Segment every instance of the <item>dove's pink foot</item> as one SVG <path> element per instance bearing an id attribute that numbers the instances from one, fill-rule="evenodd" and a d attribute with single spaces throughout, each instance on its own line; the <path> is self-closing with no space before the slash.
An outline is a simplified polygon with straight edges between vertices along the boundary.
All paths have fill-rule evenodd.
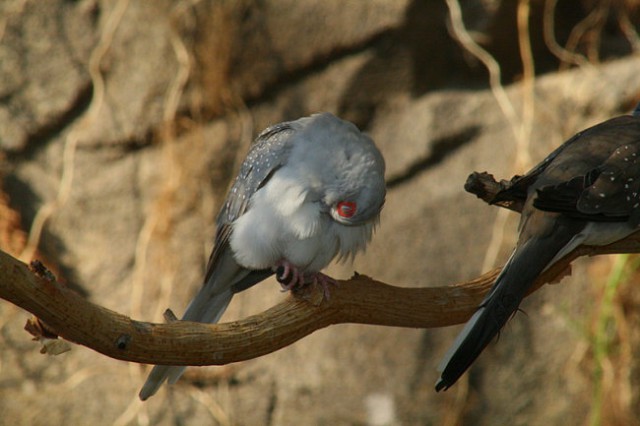
<path id="1" fill-rule="evenodd" d="M 322 286 L 323 291 L 323 295 L 326 300 L 330 300 L 330 292 L 329 290 L 330 286 L 338 286 L 338 281 L 327 275 L 320 272 L 318 272 L 313 275 L 313 281 L 314 285 L 318 285 Z"/>
<path id="2" fill-rule="evenodd" d="M 329 276 L 320 272 L 313 273 L 305 276 L 305 274 L 296 266 L 285 260 L 281 260 L 276 264 L 274 268 L 278 282 L 281 284 L 283 291 L 289 291 L 299 289 L 308 284 L 321 285 L 323 291 L 323 295 L 328 301 L 330 297 L 330 293 L 329 289 L 331 285 L 335 285 L 339 284 L 336 280 Z"/>
<path id="3" fill-rule="evenodd" d="M 281 260 L 273 268 L 276 274 L 276 278 L 282 287 L 283 291 L 288 291 L 300 288 L 305 285 L 304 275 L 302 271 L 296 266 L 285 260 Z"/>

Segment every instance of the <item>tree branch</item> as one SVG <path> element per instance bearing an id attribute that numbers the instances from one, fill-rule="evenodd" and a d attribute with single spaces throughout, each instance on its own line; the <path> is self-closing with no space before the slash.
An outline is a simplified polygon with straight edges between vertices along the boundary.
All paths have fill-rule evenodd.
<path id="1" fill-rule="evenodd" d="M 330 300 L 322 301 L 322 292 L 312 287 L 302 292 L 287 297 L 283 302 L 260 314 L 238 321 L 214 325 L 177 321 L 166 324 L 155 324 L 138 321 L 91 303 L 75 292 L 57 283 L 52 275 L 37 263 L 28 266 L 0 251 L 0 297 L 34 314 L 41 322 L 32 322 L 28 328 L 33 333 L 34 324 L 42 326 L 41 337 L 56 335 L 85 346 L 113 358 L 140 363 L 172 365 L 221 365 L 255 358 L 275 351 L 289 345 L 319 329 L 335 324 L 354 323 L 402 327 L 425 328 L 441 327 L 465 322 L 472 314 L 500 271 L 496 269 L 473 280 L 449 286 L 422 288 L 401 288 L 379 282 L 363 275 L 357 275 L 333 289 Z M 571 262 L 579 256 L 640 251 L 640 234 L 636 233 L 622 241 L 603 247 L 580 247 L 545 272 L 539 279 L 535 289 L 564 276 Z"/>
<path id="2" fill-rule="evenodd" d="M 220 365 L 256 358 L 287 346 L 319 329 L 335 324 L 350 323 L 419 328 L 441 327 L 465 322 L 471 316 L 501 269 L 496 269 L 470 281 L 449 286 L 421 288 L 400 288 L 376 281 L 363 275 L 357 275 L 332 290 L 330 300 L 323 300 L 322 292 L 312 286 L 291 296 L 265 312 L 239 321 L 213 325 L 172 320 L 167 324 L 155 324 L 137 321 L 89 302 L 77 293 L 56 282 L 55 278 L 37 261 L 29 267 L 4 252 L 0 252 L 0 297 L 34 314 L 38 320 L 28 322 L 26 329 L 40 339 L 49 339 L 57 335 L 116 359 L 142 363 L 172 365 Z M 546 283 L 556 281 L 566 275 L 572 261 L 579 256 L 618 253 L 635 253 L 640 251 L 640 232 L 616 243 L 602 247 L 579 247 L 541 275 L 532 291 Z M 474 173 L 470 177 L 465 188 L 487 202 L 516 211 L 522 209 L 516 200 L 496 200 L 495 195 L 510 185 L 509 181 L 496 182 L 488 173 Z"/>

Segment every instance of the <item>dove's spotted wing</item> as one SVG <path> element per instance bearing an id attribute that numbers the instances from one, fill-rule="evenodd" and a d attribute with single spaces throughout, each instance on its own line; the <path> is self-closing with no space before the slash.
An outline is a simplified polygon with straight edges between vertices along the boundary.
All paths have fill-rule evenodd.
<path id="1" fill-rule="evenodd" d="M 233 222 L 247 211 L 252 196 L 267 182 L 274 172 L 286 162 L 290 148 L 292 128 L 288 123 L 283 123 L 267 129 L 259 135 L 243 163 L 217 219 L 217 229 L 214 247 L 207 266 L 204 284 L 187 308 L 182 319 L 199 322 L 217 322 L 226 309 L 234 293 L 241 291 L 263 280 L 273 273 L 269 270 L 250 270 L 243 267 L 236 262 L 229 243 Z M 139 395 L 143 401 L 154 394 L 167 378 L 170 384 L 176 382 L 184 371 L 186 367 L 157 365 L 153 368 Z"/>
<path id="2" fill-rule="evenodd" d="M 587 139 L 586 143 L 598 144 L 591 149 L 582 150 L 582 156 L 587 152 L 599 153 L 599 156 L 594 155 L 586 169 L 567 180 L 557 184 L 539 186 L 537 190 L 537 197 L 533 204 L 536 208 L 547 211 L 560 212 L 570 217 L 597 222 L 627 222 L 636 227 L 640 221 L 640 150 L 640 117 L 624 116 L 609 121 L 611 125 L 609 133 L 597 132 L 593 142 Z M 586 131 L 583 137 L 588 138 L 592 136 Z M 572 160 L 567 154 L 567 162 Z M 581 158 L 581 164 L 586 161 Z"/>

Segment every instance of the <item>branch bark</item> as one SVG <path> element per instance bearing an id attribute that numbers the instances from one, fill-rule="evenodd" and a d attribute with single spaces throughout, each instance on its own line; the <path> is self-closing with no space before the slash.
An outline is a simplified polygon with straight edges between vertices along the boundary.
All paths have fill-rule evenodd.
<path id="1" fill-rule="evenodd" d="M 141 363 L 171 365 L 221 365 L 260 357 L 289 345 L 317 330 L 336 324 L 353 323 L 401 327 L 424 328 L 442 327 L 462 323 L 469 319 L 499 273 L 500 267 L 473 280 L 448 286 L 420 288 L 402 288 L 383 283 L 363 275 L 357 275 L 333 289 L 330 300 L 323 300 L 322 292 L 312 286 L 305 290 L 291 295 L 279 304 L 260 314 L 238 321 L 213 325 L 178 321 L 161 324 L 141 322 L 89 302 L 80 295 L 56 282 L 55 278 L 38 263 L 32 263 L 31 268 L 0 250 L 0 297 L 34 314 L 40 320 L 28 322 L 26 329 L 38 337 L 47 338 L 58 336 L 116 359 Z M 567 274 L 572 261 L 578 257 L 604 254 L 640 252 L 640 231 L 611 245 L 598 247 L 581 246 L 544 272 L 537 281 L 532 292 L 544 284 L 557 281 Z M 522 206 L 511 200 L 496 200 L 495 195 L 509 185 L 508 181 L 497 181 L 488 173 L 475 173 L 470 176 L 465 189 L 487 202 L 519 212 Z"/>
<path id="2" fill-rule="evenodd" d="M 87 301 L 80 295 L 56 282 L 52 276 L 40 267 L 29 267 L 4 252 L 0 252 L 0 297 L 32 313 L 44 323 L 45 330 L 113 358 L 140 363 L 172 365 L 221 365 L 255 358 L 275 351 L 291 344 L 315 331 L 334 324 L 353 323 L 402 327 L 425 328 L 441 327 L 465 322 L 473 313 L 499 272 L 499 268 L 470 281 L 447 286 L 423 288 L 402 288 L 383 283 L 362 275 L 357 275 L 333 289 L 330 300 L 322 300 L 322 292 L 313 288 L 287 297 L 283 302 L 260 314 L 238 321 L 213 325 L 178 321 L 165 324 L 154 324 L 135 320 Z M 539 279 L 535 289 L 564 275 L 572 260 L 580 256 L 640 251 L 640 235 L 636 234 L 617 243 L 603 247 L 580 247 L 545 272 Z"/>

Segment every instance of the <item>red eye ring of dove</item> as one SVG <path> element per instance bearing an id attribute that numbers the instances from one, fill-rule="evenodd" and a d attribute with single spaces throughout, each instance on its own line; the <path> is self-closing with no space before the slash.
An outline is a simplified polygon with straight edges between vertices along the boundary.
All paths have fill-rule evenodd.
<path id="1" fill-rule="evenodd" d="M 337 203 L 336 210 L 338 215 L 344 218 L 350 218 L 355 215 L 356 211 L 357 211 L 357 207 L 355 202 L 346 201 L 342 201 Z"/>

